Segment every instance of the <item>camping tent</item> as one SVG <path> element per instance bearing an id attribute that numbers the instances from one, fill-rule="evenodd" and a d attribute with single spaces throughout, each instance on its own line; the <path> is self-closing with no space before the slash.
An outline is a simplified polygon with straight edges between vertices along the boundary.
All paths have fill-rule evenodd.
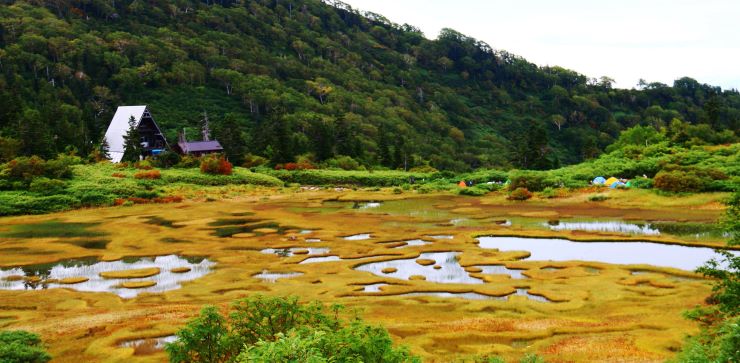
<path id="1" fill-rule="evenodd" d="M 615 189 L 619 187 L 625 187 L 625 183 L 624 183 L 620 181 L 613 182 L 615 183 L 610 184 L 610 188 Z"/>
<path id="2" fill-rule="evenodd" d="M 610 177 L 610 178 L 606 180 L 604 184 L 607 186 L 611 186 L 613 183 L 618 182 L 620 180 L 614 177 Z"/>
<path id="3" fill-rule="evenodd" d="M 459 182 L 458 185 L 461 188 L 467 188 L 467 185 L 465 181 L 463 180 Z"/>
<path id="4" fill-rule="evenodd" d="M 604 177 L 599 176 L 594 179 L 593 178 L 592 184 L 597 185 L 601 185 L 605 184 L 606 180 Z"/>

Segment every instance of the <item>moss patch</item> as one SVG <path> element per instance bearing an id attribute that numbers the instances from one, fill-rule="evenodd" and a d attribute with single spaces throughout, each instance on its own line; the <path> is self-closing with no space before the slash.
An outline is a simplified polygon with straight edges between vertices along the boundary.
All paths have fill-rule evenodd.
<path id="1" fill-rule="evenodd" d="M 89 229 L 99 225 L 101 223 L 75 223 L 55 221 L 40 222 L 42 223 L 14 225 L 9 228 L 9 231 L 4 232 L 0 232 L 0 237 L 13 238 L 54 238 L 97 237 L 106 235 L 106 233 Z"/>

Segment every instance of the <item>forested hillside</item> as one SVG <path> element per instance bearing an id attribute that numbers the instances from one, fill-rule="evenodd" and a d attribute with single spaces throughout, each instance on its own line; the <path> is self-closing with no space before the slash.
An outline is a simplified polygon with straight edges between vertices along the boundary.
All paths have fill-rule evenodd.
<path id="1" fill-rule="evenodd" d="M 174 1 L 152 0 L 52 0 L 0 1 L 0 163 L 22 154 L 49 157 L 72 147 L 83 155 L 97 147 L 117 105 L 147 104 L 168 138 L 174 142 L 178 128 L 189 127 L 189 137 L 195 138 L 202 113 L 207 111 L 216 137 L 224 144 L 231 160 L 239 163 L 247 153 L 263 156 L 275 163 L 294 161 L 299 156 L 310 156 L 316 163 L 341 156 L 350 156 L 364 165 L 396 169 L 430 165 L 438 169 L 465 170 L 481 167 L 546 169 L 595 157 L 618 138 L 620 131 L 638 124 L 673 130 L 674 137 L 688 145 L 736 142 L 740 121 L 740 94 L 681 78 L 672 85 L 642 82 L 637 90 L 613 89 L 607 76 L 596 80 L 559 67 L 538 67 L 524 59 L 448 29 L 431 41 L 413 26 L 393 24 L 380 15 L 358 12 L 341 3 L 312 0 Z"/>

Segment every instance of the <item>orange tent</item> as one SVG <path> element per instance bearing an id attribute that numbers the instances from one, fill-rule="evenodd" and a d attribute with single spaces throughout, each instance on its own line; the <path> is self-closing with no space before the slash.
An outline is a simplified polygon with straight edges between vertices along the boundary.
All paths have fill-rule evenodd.
<path id="1" fill-rule="evenodd" d="M 467 188 L 466 182 L 463 180 L 459 182 L 458 185 L 461 188 Z"/>

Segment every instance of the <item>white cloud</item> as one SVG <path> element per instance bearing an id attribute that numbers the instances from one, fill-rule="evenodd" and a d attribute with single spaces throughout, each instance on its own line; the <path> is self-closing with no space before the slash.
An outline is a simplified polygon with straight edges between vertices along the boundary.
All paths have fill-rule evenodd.
<path id="1" fill-rule="evenodd" d="M 740 56 L 740 2 L 731 0 L 625 0 L 617 1 L 595 0 L 521 0 L 517 1 L 493 0 L 343 0 L 356 8 L 379 13 L 400 24 L 406 23 L 419 27 L 429 38 L 435 38 L 442 28 L 449 27 L 486 42 L 496 49 L 503 49 L 541 65 L 557 65 L 572 69 L 591 77 L 609 76 L 617 80 L 618 87 L 632 88 L 640 78 L 671 84 L 677 78 L 688 76 L 703 82 L 728 88 L 740 88 L 740 67 L 736 64 Z"/>

